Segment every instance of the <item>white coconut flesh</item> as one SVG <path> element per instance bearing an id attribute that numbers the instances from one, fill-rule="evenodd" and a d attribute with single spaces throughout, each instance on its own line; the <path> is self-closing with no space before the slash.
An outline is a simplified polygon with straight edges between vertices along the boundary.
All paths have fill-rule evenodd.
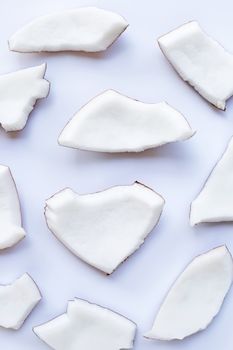
<path id="1" fill-rule="evenodd" d="M 58 140 L 60 145 L 86 150 L 104 152 L 137 152 L 162 145 L 166 143 L 183 140 L 190 138 L 194 134 L 184 116 L 164 102 L 155 104 L 148 104 L 137 101 L 123 95 L 112 90 L 108 90 L 93 99 L 78 112 L 75 115 L 63 130 Z"/>
<path id="2" fill-rule="evenodd" d="M 233 273 L 233 265 L 231 255 L 225 246 L 221 246 L 211 250 L 197 257 L 190 263 L 179 277 L 171 288 L 162 305 L 156 317 L 152 329 L 144 336 L 154 339 L 165 340 L 182 339 L 199 331 L 204 330 L 218 313 L 226 295 L 232 283 Z"/>
<path id="3" fill-rule="evenodd" d="M 58 350 L 113 350 L 132 349 L 136 330 L 136 326 L 133 322 L 118 314 L 110 310 L 80 299 L 76 299 L 69 302 L 66 313 L 40 326 L 34 328 L 34 333 L 53 349 Z"/>
<path id="4" fill-rule="evenodd" d="M 120 36 L 123 31 L 127 28 L 128 24 L 125 19 L 116 13 L 93 7 L 85 7 L 39 17 L 25 26 L 12 35 L 9 41 L 9 46 L 10 50 L 21 52 L 61 51 L 77 51 L 96 52 L 105 50 Z"/>
<path id="5" fill-rule="evenodd" d="M 65 189 L 57 193 L 46 202 L 45 215 L 47 222 L 49 228 L 62 243 L 77 256 L 87 263 L 104 272 L 110 274 L 128 257 L 139 248 L 147 236 L 152 230 L 159 220 L 164 204 L 164 199 L 154 191 L 139 183 L 128 186 L 116 186 L 101 192 L 85 195 L 79 195 L 70 189 Z"/>
<path id="6" fill-rule="evenodd" d="M 166 57 L 184 81 L 188 82 L 199 94 L 212 104 L 218 108 L 224 110 L 226 105 L 226 100 L 233 95 L 233 56 L 224 49 L 221 45 L 206 34 L 200 27 L 196 20 L 183 25 L 158 39 L 159 46 Z"/>
<path id="7" fill-rule="evenodd" d="M 19 278 L 11 284 L 6 286 L 0 285 L 0 326 L 6 328 L 14 329 L 16 330 L 20 328 L 28 316 L 41 299 L 41 295 L 38 288 L 35 283 L 29 275 L 26 273 Z"/>
<path id="8" fill-rule="evenodd" d="M 233 221 L 233 139 L 232 137 L 222 157 L 217 164 L 210 174 L 206 181 L 203 188 L 195 200 L 191 203 L 190 219 L 190 223 L 193 227 L 195 224 L 207 222 L 216 222 Z"/>
<path id="9" fill-rule="evenodd" d="M 49 92 L 49 83 L 44 77 L 47 65 L 43 64 L 42 65 L 21 70 L 0 76 L 0 123 L 5 130 L 6 131 L 17 131 L 23 129 L 26 124 L 29 115 L 33 109 L 37 100 L 46 97 Z"/>
<path id="10" fill-rule="evenodd" d="M 0 249 L 9 248 L 17 243 L 25 237 L 25 232 L 22 226 L 21 214 L 19 200 L 15 184 L 13 179 L 9 168 L 0 164 Z"/>

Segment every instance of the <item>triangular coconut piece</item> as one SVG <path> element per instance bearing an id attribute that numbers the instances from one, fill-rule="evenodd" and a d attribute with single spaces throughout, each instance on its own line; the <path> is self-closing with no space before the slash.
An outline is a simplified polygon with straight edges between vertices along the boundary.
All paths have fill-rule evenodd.
<path id="1" fill-rule="evenodd" d="M 155 104 L 148 104 L 137 101 L 123 95 L 112 90 L 108 90 L 93 99 L 78 112 L 75 115 L 66 126 L 59 137 L 58 141 L 60 145 L 86 150 L 104 152 L 138 152 L 174 141 L 185 140 L 191 137 L 194 133 L 183 115 L 164 102 Z"/>
<path id="2" fill-rule="evenodd" d="M 233 221 L 233 139 L 232 137 L 225 152 L 209 176 L 203 188 L 200 193 L 195 200 L 191 203 L 190 219 L 190 223 L 193 227 L 196 224 L 206 222 L 212 222 Z"/>
<path id="3" fill-rule="evenodd" d="M 47 222 L 49 228 L 62 243 L 77 256 L 89 264 L 110 275 L 122 262 L 139 248 L 159 220 L 164 204 L 163 198 L 151 189 L 139 183 L 128 186 L 116 186 L 101 192 L 85 195 L 79 195 L 70 189 L 65 189 L 57 193 L 46 202 L 45 215 Z"/>
<path id="4" fill-rule="evenodd" d="M 14 180 L 13 179 L 9 168 L 0 164 L 0 227 L 0 249 L 4 249 L 13 246 L 25 237 L 25 232 L 21 225 L 22 225 L 21 214 L 19 200 Z"/>
<path id="5" fill-rule="evenodd" d="M 26 124 L 29 115 L 33 109 L 37 100 L 46 97 L 49 92 L 49 83 L 44 77 L 46 70 L 46 64 L 41 64 L 43 65 L 28 68 L 0 76 L 0 123 L 6 131 L 17 131 L 23 129 Z"/>
<path id="6" fill-rule="evenodd" d="M 52 348 L 56 350 L 115 350 L 132 349 L 136 330 L 136 326 L 133 322 L 119 314 L 95 304 L 76 298 L 75 300 L 69 301 L 67 311 L 66 313 L 40 326 L 38 326 L 33 329 L 36 335 Z"/>
<path id="7" fill-rule="evenodd" d="M 162 305 L 155 319 L 152 329 L 144 336 L 154 339 L 165 340 L 182 339 L 199 331 L 204 330 L 218 313 L 221 307 L 225 297 L 232 283 L 233 275 L 233 264 L 231 255 L 225 246 L 221 246 L 197 257 L 190 263 L 179 277 L 171 288 Z"/>
<path id="8" fill-rule="evenodd" d="M 41 299 L 41 295 L 39 290 L 37 286 L 30 276 L 26 273 L 9 285 L 4 286 L 0 286 L 0 327 L 15 329 L 16 330 L 20 328 L 28 316 Z"/>
<path id="9" fill-rule="evenodd" d="M 199 94 L 212 104 L 218 108 L 224 110 L 226 106 L 226 100 L 233 95 L 233 55 L 229 54 L 221 45 L 206 34 L 200 27 L 196 21 L 192 21 L 181 26 L 158 39 L 159 46 L 166 57 L 184 81 L 188 82 Z"/>
<path id="10" fill-rule="evenodd" d="M 96 52 L 106 50 L 121 34 L 127 28 L 128 24 L 125 19 L 116 13 L 93 7 L 84 7 L 82 8 L 74 9 L 40 17 L 25 26 L 12 35 L 9 41 L 9 47 L 11 51 L 26 52 L 57 51 L 77 51 Z"/>

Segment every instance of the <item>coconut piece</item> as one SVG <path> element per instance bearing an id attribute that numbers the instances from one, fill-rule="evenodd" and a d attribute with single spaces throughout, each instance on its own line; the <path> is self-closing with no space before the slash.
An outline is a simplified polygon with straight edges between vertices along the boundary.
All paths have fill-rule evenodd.
<path id="1" fill-rule="evenodd" d="M 41 295 L 39 290 L 37 286 L 30 276 L 26 273 L 19 278 L 11 284 L 4 286 L 0 286 L 0 326 L 5 328 L 9 328 L 17 330 L 21 327 L 25 320 L 31 312 L 41 299 Z"/>
<path id="2" fill-rule="evenodd" d="M 132 99 L 112 90 L 107 90 L 93 99 L 78 112 L 75 115 L 66 126 L 59 137 L 58 142 L 64 146 L 93 151 L 104 152 L 138 152 L 174 141 L 185 140 L 191 137 L 194 133 L 185 118 L 177 111 L 164 102 L 155 104 L 147 104 Z"/>
<path id="3" fill-rule="evenodd" d="M 226 100 L 233 95 L 233 55 L 229 54 L 221 45 L 203 32 L 196 20 L 191 22 L 187 23 L 158 39 L 159 46 L 166 57 L 184 81 L 188 82 L 199 94 L 216 107 L 225 111 L 226 104 Z"/>
<path id="4" fill-rule="evenodd" d="M 62 243 L 77 256 L 89 264 L 110 275 L 122 262 L 139 248 L 147 236 L 158 222 L 164 205 L 164 199 L 151 189 L 137 182 L 129 186 L 116 186 L 101 192 L 84 195 L 79 195 L 68 188 L 62 190 L 46 201 L 45 216 L 49 228 Z"/>
<path id="5" fill-rule="evenodd" d="M 136 330 L 136 326 L 133 322 L 122 316 L 110 310 L 77 298 L 75 300 L 69 301 L 67 311 L 66 313 L 42 325 L 38 326 L 33 329 L 36 335 L 52 348 L 56 350 L 72 350 L 77 349 L 94 350 L 113 350 L 132 349 Z"/>
<path id="6" fill-rule="evenodd" d="M 0 164 L 0 227 L 0 249 L 4 249 L 13 246 L 25 237 L 25 232 L 22 226 L 21 214 L 19 200 L 15 184 L 9 168 Z"/>
<path id="7" fill-rule="evenodd" d="M 12 35 L 9 41 L 9 47 L 11 51 L 26 52 L 57 51 L 77 51 L 96 52 L 105 50 L 124 32 L 128 25 L 124 18 L 116 13 L 93 7 L 84 7 L 40 17 L 25 26 Z"/>
<path id="8" fill-rule="evenodd" d="M 165 340 L 182 339 L 199 331 L 204 330 L 218 313 L 226 295 L 232 283 L 233 275 L 233 264 L 231 255 L 225 246 L 221 246 L 207 252 L 197 257 L 188 265 L 184 271 L 178 278 L 170 290 L 163 303 L 156 317 L 152 329 L 144 336 L 154 339 Z"/>
<path id="9" fill-rule="evenodd" d="M 190 218 L 190 223 L 192 227 L 196 224 L 206 222 L 212 222 L 233 221 L 233 137 L 232 137 L 222 157 L 212 171 L 197 198 L 193 201 L 191 205 Z"/>
<path id="10" fill-rule="evenodd" d="M 44 79 L 46 68 L 46 64 L 42 64 L 42 65 L 21 70 L 0 76 L 0 123 L 6 131 L 17 131 L 23 129 L 26 124 L 29 115 L 33 109 L 37 100 L 46 97 L 49 92 L 49 82 Z"/>

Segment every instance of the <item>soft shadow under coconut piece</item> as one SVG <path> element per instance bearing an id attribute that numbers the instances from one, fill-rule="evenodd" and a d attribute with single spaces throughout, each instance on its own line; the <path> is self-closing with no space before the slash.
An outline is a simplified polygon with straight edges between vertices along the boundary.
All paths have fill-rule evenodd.
<path id="1" fill-rule="evenodd" d="M 137 182 L 129 186 L 116 186 L 101 192 L 84 195 L 79 195 L 68 188 L 62 190 L 46 201 L 45 216 L 49 228 L 64 245 L 76 255 L 84 261 L 105 273 L 110 274 L 125 260 L 141 246 L 145 239 L 157 223 L 160 217 L 164 204 L 164 199 L 158 194 L 149 188 Z"/>
<path id="2" fill-rule="evenodd" d="M 21 214 L 19 200 L 15 184 L 9 168 L 0 164 L 0 227 L 0 249 L 9 248 L 17 243 L 25 237 L 25 232 L 22 226 Z"/>
<path id="3" fill-rule="evenodd" d="M 171 288 L 162 305 L 156 317 L 152 329 L 144 337 L 155 339 L 164 340 L 182 339 L 206 328 L 218 313 L 226 295 L 232 283 L 233 275 L 233 264 L 231 255 L 225 246 L 221 246 L 211 250 L 206 253 L 196 257 L 186 268 L 182 274 L 178 278 Z"/>
<path id="4" fill-rule="evenodd" d="M 6 131 L 17 131 L 23 129 L 26 124 L 29 115 L 33 109 L 37 100 L 48 96 L 49 90 L 49 83 L 44 77 L 46 70 L 46 64 L 41 64 L 43 65 L 28 68 L 0 76 L 0 123 L 5 130 Z"/>
<path id="5" fill-rule="evenodd" d="M 121 315 L 110 310 L 77 298 L 75 300 L 69 301 L 67 311 L 66 313 L 42 325 L 38 326 L 33 329 L 36 335 L 40 338 L 53 349 L 58 350 L 115 350 L 132 349 L 136 330 L 136 325 L 131 321 Z"/>
<path id="6" fill-rule="evenodd" d="M 94 98 L 78 112 L 73 117 L 63 130 L 59 137 L 58 141 L 61 145 L 85 150 L 103 152 L 138 152 L 165 144 L 171 142 L 185 140 L 191 137 L 194 133 L 185 118 L 177 111 L 164 102 L 155 104 L 149 104 L 140 102 L 132 99 L 112 90 L 108 90 Z"/>
<path id="7" fill-rule="evenodd" d="M 222 157 L 217 164 L 207 179 L 202 190 L 195 200 L 191 203 L 190 219 L 190 223 L 193 227 L 195 224 L 207 222 L 216 222 L 233 221 L 233 139 L 232 137 Z"/>
<path id="8" fill-rule="evenodd" d="M 29 275 L 26 273 L 11 284 L 6 286 L 0 285 L 0 326 L 6 328 L 14 329 L 16 330 L 20 328 L 28 316 L 41 299 L 41 295 L 38 288 L 35 283 Z"/>
<path id="9" fill-rule="evenodd" d="M 83 7 L 49 15 L 38 18 L 28 24 L 11 36 L 9 40 L 9 47 L 11 51 L 26 52 L 57 51 L 77 51 L 96 52 L 105 50 L 120 36 L 123 31 L 127 28 L 128 24 L 125 19 L 116 13 L 93 7 Z"/>
<path id="10" fill-rule="evenodd" d="M 192 21 L 181 26 L 158 39 L 159 46 L 166 57 L 184 81 L 188 82 L 199 94 L 216 107 L 225 111 L 226 102 L 233 94 L 233 56 L 224 49 L 221 45 L 206 34 L 200 27 L 196 21 Z"/>

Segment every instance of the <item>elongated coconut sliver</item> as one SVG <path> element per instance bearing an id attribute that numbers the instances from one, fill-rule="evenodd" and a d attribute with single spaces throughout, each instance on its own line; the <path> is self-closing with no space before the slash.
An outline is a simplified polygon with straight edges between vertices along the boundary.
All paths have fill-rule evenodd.
<path id="1" fill-rule="evenodd" d="M 147 236 L 158 222 L 164 205 L 164 199 L 154 191 L 139 183 L 134 183 L 133 185 L 127 186 L 116 186 L 101 192 L 85 195 L 79 195 L 70 189 L 65 189 L 57 193 L 46 202 L 45 215 L 47 222 L 49 228 L 62 243 L 77 256 L 89 264 L 110 275 L 122 262 L 139 248 Z"/>
<path id="2" fill-rule="evenodd" d="M 191 137 L 194 133 L 185 118 L 177 111 L 164 102 L 155 104 L 148 104 L 137 101 L 123 95 L 112 90 L 108 90 L 94 98 L 77 113 L 66 126 L 59 137 L 58 141 L 60 145 L 86 150 L 104 152 L 137 152 L 162 145 L 174 141 L 185 140 Z"/>
<path id="3" fill-rule="evenodd" d="M 154 339 L 165 340 L 182 339 L 199 331 L 204 330 L 218 313 L 226 295 L 232 283 L 233 275 L 233 264 L 231 255 L 225 246 L 221 246 L 211 250 L 197 257 L 190 263 L 179 277 L 171 288 L 162 305 L 156 317 L 152 329 L 144 336 Z"/>
<path id="4" fill-rule="evenodd" d="M 15 184 L 9 168 L 0 164 L 0 249 L 9 248 L 17 243 L 25 237 L 25 232 L 22 226 L 21 214 L 19 200 Z"/>
<path id="5" fill-rule="evenodd" d="M 20 328 L 28 316 L 41 299 L 41 295 L 39 290 L 37 286 L 30 276 L 26 273 L 19 278 L 11 284 L 4 286 L 0 286 L 0 327 L 15 329 L 16 330 Z"/>
<path id="6" fill-rule="evenodd" d="M 23 129 L 26 124 L 29 115 L 33 109 L 37 100 L 46 97 L 49 92 L 49 82 L 44 79 L 46 68 L 46 64 L 42 64 L 42 65 L 21 70 L 0 76 L 0 123 L 6 131 L 15 131 Z"/>
<path id="7" fill-rule="evenodd" d="M 232 137 L 222 157 L 217 164 L 209 176 L 203 188 L 195 200 L 191 203 L 190 219 L 190 223 L 193 227 L 196 224 L 206 222 L 212 222 L 233 221 L 233 139 Z"/>
<path id="8" fill-rule="evenodd" d="M 136 330 L 136 326 L 133 322 L 122 316 L 110 310 L 77 298 L 75 300 L 69 301 L 67 311 L 66 313 L 42 325 L 38 326 L 33 329 L 36 335 L 52 348 L 56 350 L 109 350 L 115 350 L 132 349 Z"/>
<path id="9" fill-rule="evenodd" d="M 128 24 L 125 19 L 116 13 L 93 7 L 85 7 L 71 10 L 70 10 L 41 17 L 28 24 L 11 36 L 9 40 L 9 46 L 10 50 L 22 52 L 60 51 L 77 51 L 96 52 L 105 50 L 120 36 L 123 31 L 127 28 Z"/>
<path id="10" fill-rule="evenodd" d="M 196 20 L 191 22 L 187 23 L 158 39 L 159 46 L 166 57 L 184 81 L 188 82 L 199 94 L 212 104 L 218 108 L 224 110 L 226 106 L 226 100 L 233 95 L 233 55 L 229 54 L 221 45 L 203 32 Z"/>

